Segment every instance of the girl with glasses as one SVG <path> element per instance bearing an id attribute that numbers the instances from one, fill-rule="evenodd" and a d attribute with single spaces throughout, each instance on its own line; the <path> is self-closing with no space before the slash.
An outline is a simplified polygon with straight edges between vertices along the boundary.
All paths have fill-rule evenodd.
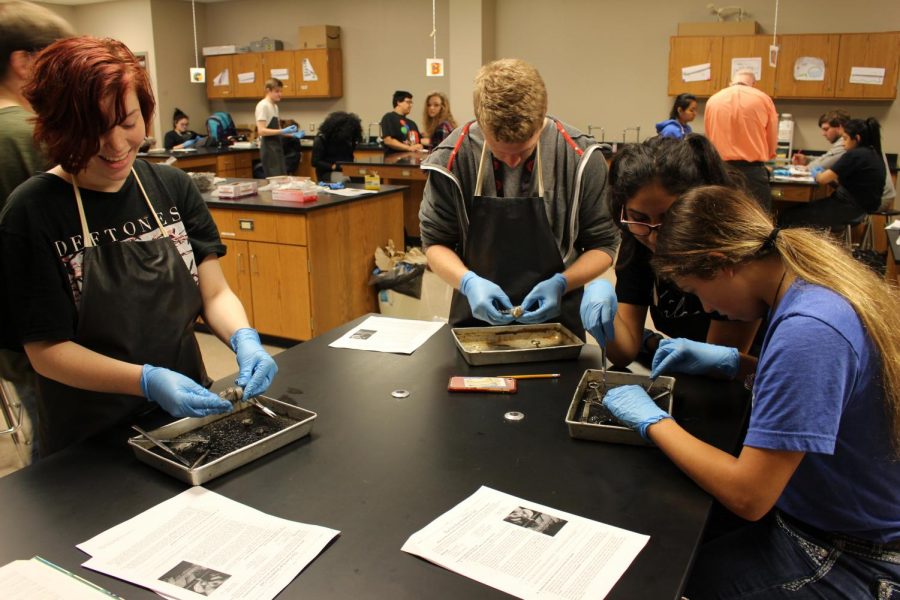
<path id="1" fill-rule="evenodd" d="M 742 372 L 750 373 L 756 361 L 747 354 L 760 321 L 746 322 L 730 321 L 717 314 L 708 314 L 696 297 L 655 276 L 649 264 L 656 247 L 658 231 L 669 208 L 679 195 L 694 187 L 713 184 L 741 190 L 744 179 L 724 163 L 708 140 L 703 136 L 692 134 L 681 140 L 665 137 L 652 138 L 639 145 L 627 146 L 614 157 L 610 169 L 610 213 L 622 231 L 622 241 L 615 268 L 617 281 L 615 290 L 608 281 L 598 280 L 587 287 L 581 306 L 581 316 L 585 327 L 607 350 L 607 356 L 614 365 L 624 366 L 635 360 L 641 350 L 653 356 L 662 336 L 644 328 L 648 310 L 657 329 L 669 337 L 693 340 L 736 348 L 742 353 Z M 738 372 L 722 372 L 721 377 L 736 377 Z"/>

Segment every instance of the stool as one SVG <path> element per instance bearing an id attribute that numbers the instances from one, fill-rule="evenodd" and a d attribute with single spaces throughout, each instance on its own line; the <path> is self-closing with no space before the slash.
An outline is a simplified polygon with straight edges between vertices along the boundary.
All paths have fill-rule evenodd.
<path id="1" fill-rule="evenodd" d="M 888 209 L 882 209 L 868 213 L 862 222 L 866 225 L 865 226 L 860 244 L 860 248 L 875 249 L 874 239 L 873 226 L 871 216 L 878 216 L 884 217 L 886 225 L 890 224 L 894 218 L 900 216 L 900 210 Z M 850 225 L 847 225 L 847 232 L 850 233 Z M 888 250 L 890 243 L 888 240 Z"/>
<path id="2" fill-rule="evenodd" d="M 871 221 L 868 214 L 867 214 L 846 224 L 844 228 L 843 239 L 843 243 L 848 250 L 852 250 L 854 245 L 853 242 L 853 232 L 857 227 L 862 226 L 863 228 L 863 232 L 860 238 L 861 241 L 859 245 L 861 248 L 871 227 Z"/>
<path id="3" fill-rule="evenodd" d="M 7 425 L 6 429 L 0 430 L 0 435 L 9 435 L 14 445 L 17 454 L 23 466 L 28 464 L 31 451 L 24 442 L 21 431 L 23 421 L 23 405 L 12 383 L 0 377 L 0 410 Z"/>

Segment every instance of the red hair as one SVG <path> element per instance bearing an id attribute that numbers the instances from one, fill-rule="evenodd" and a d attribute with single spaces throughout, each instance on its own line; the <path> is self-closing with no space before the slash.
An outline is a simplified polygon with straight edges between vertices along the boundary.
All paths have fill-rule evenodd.
<path id="1" fill-rule="evenodd" d="M 150 122 L 155 108 L 155 103 L 148 74 L 131 51 L 122 43 L 113 39 L 84 36 L 59 40 L 42 51 L 36 61 L 32 78 L 22 91 L 36 114 L 34 136 L 36 143 L 41 146 L 51 162 L 60 164 L 66 172 L 76 173 L 84 169 L 89 161 L 99 151 L 101 136 L 126 119 L 125 98 L 132 88 L 136 93 L 145 125 Z M 112 115 L 103 110 L 103 102 L 110 98 L 114 100 L 115 111 Z"/>

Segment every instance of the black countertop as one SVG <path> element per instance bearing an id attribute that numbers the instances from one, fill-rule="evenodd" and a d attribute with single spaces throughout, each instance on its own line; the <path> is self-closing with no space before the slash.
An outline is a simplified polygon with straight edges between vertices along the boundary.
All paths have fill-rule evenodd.
<path id="1" fill-rule="evenodd" d="M 599 349 L 586 346 L 578 360 L 488 367 L 469 367 L 455 347 L 446 326 L 410 356 L 329 348 L 330 344 L 359 320 L 277 355 L 279 372 L 267 394 L 319 413 L 311 435 L 206 484 L 207 489 L 278 517 L 340 529 L 341 535 L 280 594 L 279 598 L 501 599 L 510 596 L 400 551 L 404 540 L 484 485 L 538 503 L 651 536 L 650 541 L 609 594 L 610 600 L 679 598 L 711 507 L 711 498 L 672 464 L 658 449 L 570 439 L 563 419 L 583 371 L 599 366 Z M 1 563 L 39 555 L 129 599 L 158 597 L 128 583 L 79 567 L 87 558 L 75 545 L 185 490 L 186 485 L 136 460 L 125 443 L 125 428 L 63 451 L 0 480 Z M 675 417 L 687 430 L 720 448 L 733 451 L 739 443 L 749 398 L 741 385 L 679 375 L 675 387 Z M 494 375 L 501 372 L 560 372 L 559 380 L 522 380 L 516 395 L 447 393 L 450 375 Z M 527 416 L 519 423 L 504 422 L 504 412 L 519 410 Z M 391 391 L 402 387 L 411 393 L 406 399 L 392 398 Z M 214 391 L 232 384 L 232 375 L 216 383 Z"/>
<path id="2" fill-rule="evenodd" d="M 208 192 L 201 194 L 209 207 L 248 210 L 299 213 L 306 213 L 317 210 L 376 197 L 404 190 L 406 186 L 382 184 L 380 190 L 372 193 L 356 196 L 343 196 L 335 194 L 320 192 L 317 200 L 310 202 L 279 201 L 273 200 L 270 191 L 262 191 L 257 194 L 234 199 L 222 199 L 211 196 Z M 257 181 L 260 187 L 270 183 L 266 180 L 236 179 L 226 179 L 229 183 L 245 181 Z M 344 185 L 349 188 L 364 189 L 364 184 L 349 183 Z"/>
<path id="3" fill-rule="evenodd" d="M 223 147 L 206 147 L 194 148 L 186 150 L 177 150 L 145 152 L 138 152 L 137 158 L 165 158 L 170 157 L 181 158 L 185 158 L 205 156 L 215 156 L 246 152 L 259 152 L 259 147 L 243 148 L 235 148 L 231 146 Z"/>

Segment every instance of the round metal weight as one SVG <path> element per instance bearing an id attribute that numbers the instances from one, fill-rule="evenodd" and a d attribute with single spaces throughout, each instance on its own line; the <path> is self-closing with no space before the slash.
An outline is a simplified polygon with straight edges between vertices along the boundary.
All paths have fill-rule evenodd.
<path id="1" fill-rule="evenodd" d="M 407 398 L 410 394 L 411 393 L 407 390 L 403 389 L 398 389 L 391 392 L 392 397 L 400 399 L 405 398 Z"/>
<path id="2" fill-rule="evenodd" d="M 504 414 L 504 420 L 508 422 L 518 422 L 524 420 L 525 414 L 521 412 L 517 411 L 509 411 Z"/>

